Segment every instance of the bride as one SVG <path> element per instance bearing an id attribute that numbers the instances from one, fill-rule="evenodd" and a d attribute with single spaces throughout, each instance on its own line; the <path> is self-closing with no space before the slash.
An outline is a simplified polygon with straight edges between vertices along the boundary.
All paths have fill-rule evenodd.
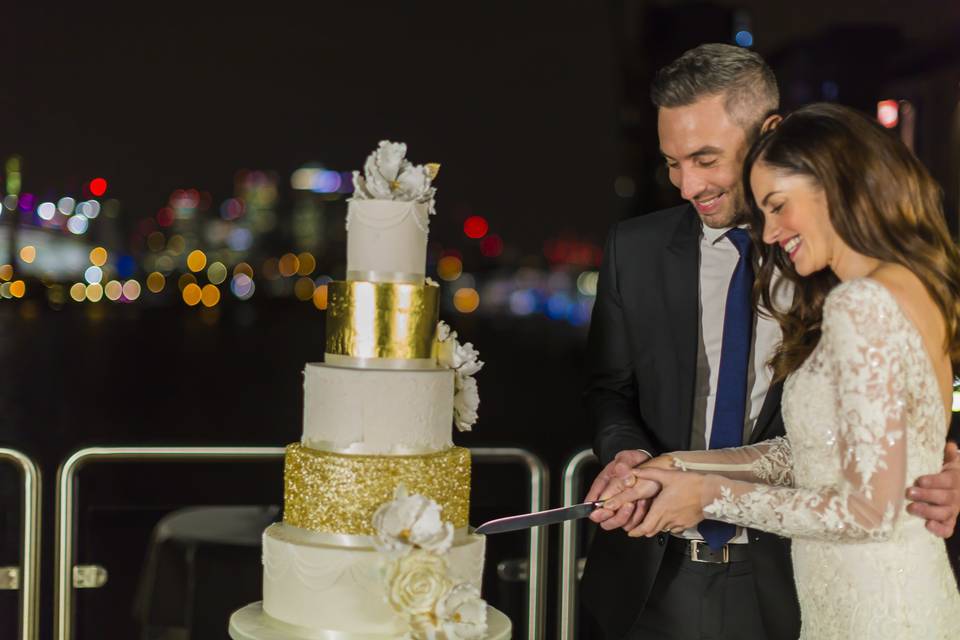
<path id="1" fill-rule="evenodd" d="M 914 156 L 888 132 L 851 109 L 831 104 L 815 104 L 799 109 L 754 144 L 745 162 L 744 173 L 755 243 L 769 244 L 755 284 L 763 309 L 780 323 L 784 337 L 771 362 L 776 379 L 786 379 L 782 405 L 787 437 L 750 446 L 663 455 L 634 471 L 627 488 L 603 504 L 614 510 L 625 502 L 648 498 L 650 483 L 636 483 L 637 478 L 653 480 L 661 487 L 644 520 L 628 534 L 649 537 L 663 531 L 681 531 L 707 518 L 790 536 L 804 638 L 956 638 L 960 613 L 960 597 L 943 541 L 924 528 L 924 520 L 906 515 L 904 493 L 918 476 L 939 472 L 952 401 L 953 367 L 960 365 L 960 256 L 945 226 L 938 187 Z M 791 309 L 779 310 L 771 302 L 770 285 L 781 274 L 797 288 Z"/>

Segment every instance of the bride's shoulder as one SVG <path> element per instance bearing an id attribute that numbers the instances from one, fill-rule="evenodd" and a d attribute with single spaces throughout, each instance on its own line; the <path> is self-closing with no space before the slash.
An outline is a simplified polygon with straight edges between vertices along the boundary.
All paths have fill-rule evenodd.
<path id="1" fill-rule="evenodd" d="M 885 283 L 871 276 L 852 279 L 841 283 L 831 290 L 824 303 L 822 319 L 824 331 L 837 339 L 845 340 L 854 334 L 869 341 L 882 336 L 899 327 L 902 322 L 903 316 L 898 300 Z"/>
<path id="2" fill-rule="evenodd" d="M 935 314 L 936 306 L 919 277 L 902 265 L 885 263 L 867 276 L 846 281 L 835 287 L 829 294 L 823 308 L 823 317 L 825 323 L 842 315 L 860 325 L 886 326 L 906 320 L 919 328 L 922 334 L 925 327 L 924 319 Z"/>
<path id="3" fill-rule="evenodd" d="M 879 281 L 871 277 L 861 277 L 840 283 L 829 292 L 823 307 L 824 318 L 839 313 L 857 311 L 861 313 L 874 312 L 878 309 L 891 306 L 896 304 L 896 300 L 886 286 Z"/>

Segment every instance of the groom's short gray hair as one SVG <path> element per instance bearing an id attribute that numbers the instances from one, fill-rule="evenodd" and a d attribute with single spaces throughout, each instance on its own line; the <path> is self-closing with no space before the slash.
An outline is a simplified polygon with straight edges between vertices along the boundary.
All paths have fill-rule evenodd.
<path id="1" fill-rule="evenodd" d="M 726 111 L 736 123 L 749 132 L 759 128 L 766 117 L 777 112 L 779 105 L 779 93 L 775 75 L 760 55 L 754 52 L 740 47 L 718 43 L 702 44 L 684 53 L 677 59 L 658 71 L 651 88 L 651 98 L 655 106 L 671 108 L 689 105 L 704 97 L 724 95 Z"/>

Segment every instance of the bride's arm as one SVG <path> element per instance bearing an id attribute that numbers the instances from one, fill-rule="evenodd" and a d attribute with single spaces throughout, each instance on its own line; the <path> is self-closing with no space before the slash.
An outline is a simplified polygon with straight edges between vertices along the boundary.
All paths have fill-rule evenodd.
<path id="1" fill-rule="evenodd" d="M 789 440 L 785 437 L 779 437 L 747 446 L 731 448 L 701 451 L 685 451 L 666 454 L 671 460 L 673 467 L 686 471 L 716 474 L 729 479 L 783 486 L 793 486 L 793 459 Z"/>
<path id="2" fill-rule="evenodd" d="M 704 478 L 702 502 L 705 517 L 760 529 L 787 536 L 839 540 L 876 540 L 888 537 L 902 507 L 906 473 L 905 415 L 910 398 L 905 383 L 905 347 L 889 325 L 890 313 L 874 298 L 854 295 L 854 290 L 847 290 L 824 309 L 822 356 L 836 394 L 837 407 L 824 407 L 825 415 L 836 416 L 836 425 L 824 421 L 822 438 L 837 440 L 839 478 L 817 489 L 798 489 L 761 485 L 711 475 Z"/>

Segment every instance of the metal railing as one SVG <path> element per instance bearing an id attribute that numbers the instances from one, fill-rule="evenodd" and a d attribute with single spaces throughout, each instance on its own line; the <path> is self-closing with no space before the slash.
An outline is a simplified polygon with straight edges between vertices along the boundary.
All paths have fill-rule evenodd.
<path id="1" fill-rule="evenodd" d="M 22 489 L 20 521 L 20 560 L 16 582 L 19 593 L 19 639 L 24 640 L 37 640 L 39 636 L 40 537 L 41 507 L 41 477 L 37 466 L 28 456 L 14 449 L 0 448 L 0 459 L 13 463 L 19 467 L 22 478 Z"/>
<path id="2" fill-rule="evenodd" d="M 566 521 L 562 526 L 559 574 L 560 578 L 558 617 L 558 630 L 560 640 L 573 640 L 576 636 L 577 615 L 578 563 L 579 521 Z M 562 493 L 561 498 L 563 506 L 570 506 L 581 501 L 583 492 L 582 469 L 586 464 L 596 463 L 597 459 L 591 448 L 586 448 L 573 455 L 564 467 Z"/>
<path id="3" fill-rule="evenodd" d="M 530 529 L 529 536 L 527 607 L 528 614 L 526 636 L 530 640 L 542 640 L 545 636 L 545 614 L 547 566 L 547 527 L 535 527 Z M 478 462 L 499 463 L 511 462 L 525 465 L 530 475 L 530 497 L 529 508 L 530 512 L 544 510 L 547 506 L 549 473 L 541 459 L 530 451 L 519 448 L 471 448 L 471 454 Z"/>
<path id="4" fill-rule="evenodd" d="M 79 496 L 77 474 L 85 465 L 95 461 L 127 462 L 136 461 L 167 462 L 194 462 L 282 458 L 286 449 L 282 447 L 90 447 L 75 452 L 61 464 L 57 476 L 56 505 L 56 534 L 54 630 L 56 640 L 71 640 L 73 635 L 74 555 L 77 534 L 76 515 Z M 542 640 L 544 636 L 547 542 L 546 531 L 541 527 L 530 530 L 527 608 L 528 612 L 527 637 L 531 640 Z M 472 448 L 471 453 L 478 463 L 518 463 L 525 466 L 530 476 L 530 511 L 537 511 L 546 508 L 548 485 L 548 472 L 542 461 L 530 451 L 517 448 Z"/>
<path id="5" fill-rule="evenodd" d="M 77 474 L 82 467 L 93 461 L 129 462 L 134 461 L 170 461 L 183 462 L 257 460 L 283 457 L 286 448 L 280 447 L 90 447 L 75 452 L 61 464 L 57 474 L 56 505 L 56 548 L 55 569 L 54 636 L 57 640 L 71 640 L 73 632 L 73 577 L 76 530 L 75 514 L 78 497 Z"/>

